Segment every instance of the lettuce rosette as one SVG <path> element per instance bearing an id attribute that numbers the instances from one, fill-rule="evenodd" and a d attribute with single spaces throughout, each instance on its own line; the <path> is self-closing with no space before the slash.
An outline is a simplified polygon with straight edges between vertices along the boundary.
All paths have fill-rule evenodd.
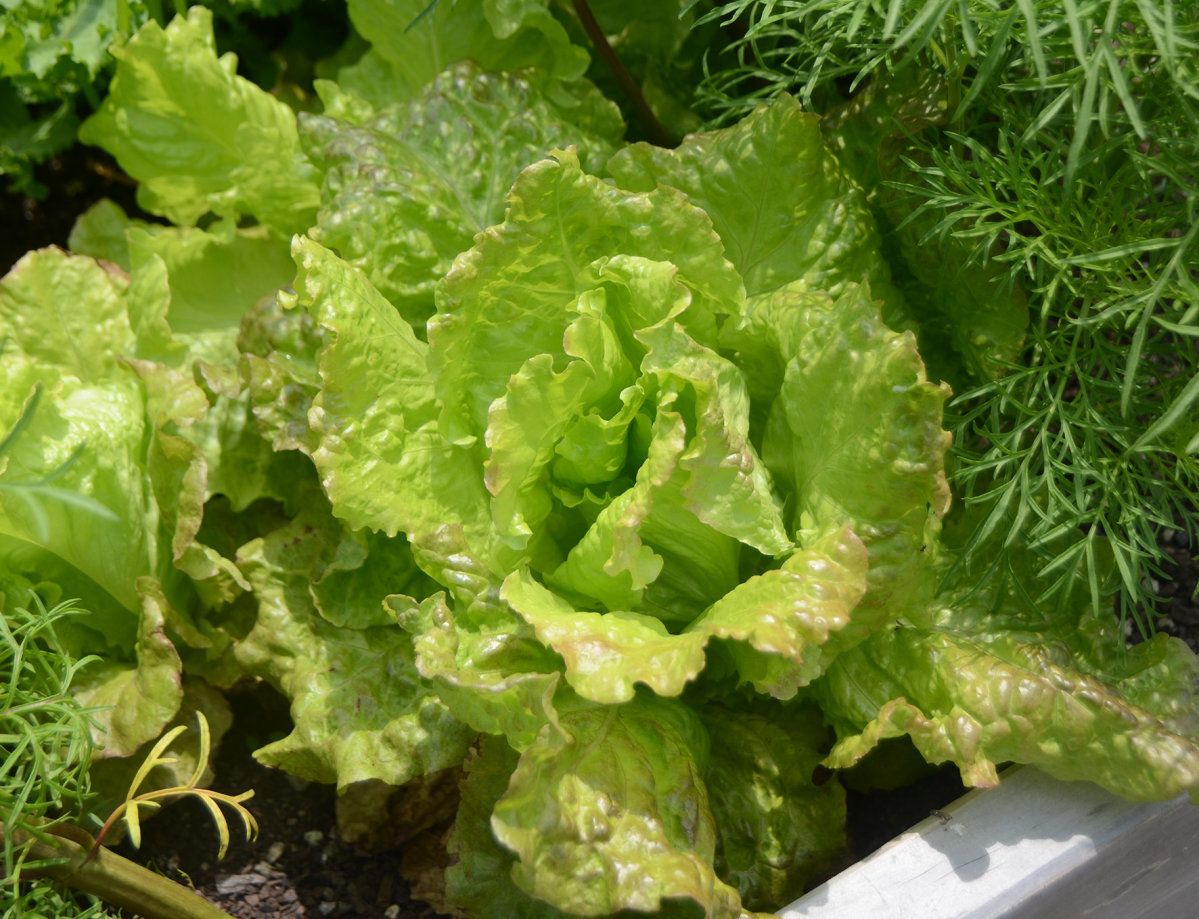
<path id="1" fill-rule="evenodd" d="M 930 762 L 956 761 L 970 784 L 994 783 L 996 763 L 1018 759 L 1067 777 L 1085 774 L 1131 797 L 1161 796 L 1193 785 L 1198 774 L 1189 703 L 1172 644 L 1122 662 L 1096 656 L 1094 630 L 1051 636 L 989 622 L 976 597 L 938 598 L 937 583 L 954 557 L 939 534 L 949 503 L 941 413 L 948 389 L 928 382 L 912 332 L 895 332 L 907 309 L 889 277 L 861 192 L 823 146 L 815 120 L 785 98 L 727 130 L 691 137 L 673 152 L 636 144 L 619 151 L 596 176 L 567 148 L 522 170 L 508 194 L 503 221 L 483 230 L 437 284 L 427 328 L 413 328 L 364 274 L 315 241 L 299 236 L 292 247 L 298 268 L 291 314 L 312 325 L 312 374 L 303 415 L 291 415 L 292 442 L 311 456 L 336 515 L 348 526 L 408 538 L 416 563 L 439 587 L 426 597 L 394 593 L 385 604 L 411 638 L 415 667 L 433 695 L 480 740 L 469 750 L 441 905 L 469 913 L 503 905 L 524 916 L 696 910 L 713 917 L 775 907 L 798 894 L 843 844 L 843 796 L 837 782 L 814 783 L 817 765 L 849 767 L 881 740 L 906 734 Z M 1135 742 L 1097 745 L 1087 730 L 1136 722 Z"/>
<path id="2" fill-rule="evenodd" d="M 438 284 L 428 329 L 414 330 L 361 272 L 315 241 L 299 236 L 292 247 L 299 271 L 288 317 L 307 333 L 314 371 L 302 413 L 277 410 L 268 395 L 285 390 L 270 347 L 252 356 L 263 423 L 311 456 L 336 515 L 348 526 L 408 537 L 416 563 L 441 588 L 424 597 L 393 593 L 386 604 L 411 637 L 417 671 L 463 726 L 504 741 L 482 743 L 470 754 L 444 898 L 450 908 L 505 901 L 557 915 L 672 910 L 688 899 L 714 917 L 785 903 L 843 847 L 843 795 L 837 783 L 814 785 L 812 775 L 832 740 L 803 692 L 836 659 L 930 592 L 932 581 L 916 572 L 947 505 L 940 412 L 947 391 L 926 381 L 913 336 L 884 326 L 874 291 L 894 297 L 861 196 L 823 148 L 815 121 L 788 99 L 728 131 L 696 138 L 668 157 L 634 146 L 609 162 L 609 181 L 587 172 L 569 148 L 524 169 L 508 194 L 504 221 L 481 232 Z M 779 185 L 754 221 L 738 205 L 742 183 L 768 172 Z M 687 173 L 714 174 L 717 160 L 728 174 L 720 186 L 687 190 Z M 761 140 L 781 133 L 794 145 L 782 156 Z M 731 736 L 770 738 L 770 744 L 728 744 Z"/>
<path id="3" fill-rule="evenodd" d="M 204 11 L 145 29 L 122 48 L 112 94 L 85 129 L 141 181 L 142 206 L 191 227 L 153 227 L 102 206 L 81 220 L 69 255 L 52 249 L 26 258 L 0 287 L 0 373 L 10 394 L 0 413 L 0 554 L 31 583 L 55 581 L 94 600 L 88 627 L 111 644 L 96 696 L 137 727 L 126 748 L 145 742 L 179 708 L 182 674 L 267 680 L 290 700 L 294 731 L 256 751 L 261 761 L 346 791 L 462 776 L 445 872 L 421 893 L 455 914 L 545 917 L 639 913 L 736 918 L 785 905 L 844 851 L 844 794 L 837 773 L 898 738 L 932 762 L 955 762 L 968 785 L 994 784 L 999 764 L 1016 760 L 1146 801 L 1199 787 L 1194 655 L 1162 637 L 1125 653 L 1113 627 L 1078 603 L 1053 616 L 1009 586 L 937 593 L 947 571 L 979 564 L 941 530 L 950 505 L 942 415 L 949 388 L 928 381 L 916 336 L 929 314 L 895 286 L 865 194 L 824 144 L 818 121 L 785 96 L 728 129 L 688 137 L 676 150 L 619 143 L 620 115 L 586 80 L 564 33 L 533 3 L 499 7 L 443 47 L 395 30 L 334 82 L 317 83 L 324 114 L 297 116 L 217 57 Z M 433 72 L 464 49 L 491 49 L 487 70 L 467 61 Z M 459 14 L 445 3 L 430 15 L 437 29 Z M 173 136 L 188 137 L 187 155 L 168 155 Z M 203 106 L 178 104 L 200 86 Z"/>

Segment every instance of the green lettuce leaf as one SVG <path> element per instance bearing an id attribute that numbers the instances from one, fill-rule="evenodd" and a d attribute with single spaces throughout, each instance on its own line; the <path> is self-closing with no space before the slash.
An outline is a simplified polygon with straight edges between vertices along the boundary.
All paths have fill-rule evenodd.
<path id="1" fill-rule="evenodd" d="M 516 74 L 485 73 L 473 61 L 464 61 L 440 74 L 406 105 L 392 105 L 356 124 L 326 116 L 300 116 L 301 139 L 311 160 L 323 171 L 322 206 L 311 238 L 338 251 L 342 258 L 364 271 L 374 286 L 420 328 L 433 312 L 433 288 L 458 253 L 469 248 L 474 235 L 503 219 L 504 195 L 520 170 L 557 146 L 576 145 L 584 162 L 599 166 L 611 153 L 622 128 L 617 108 L 586 83 L 577 84 L 582 100 L 566 112 L 549 97 L 544 79 L 535 72 Z"/>
<path id="2" fill-rule="evenodd" d="M 501 738 L 484 735 L 480 738 L 477 751 L 469 754 L 464 765 L 465 775 L 460 787 L 460 803 L 452 831 L 447 842 L 451 863 L 445 874 L 444 905 L 437 904 L 446 911 L 465 911 L 467 915 L 519 916 L 523 919 L 566 919 L 565 914 L 544 902 L 533 898 L 513 882 L 511 872 L 516 860 L 512 853 L 498 843 L 491 829 L 491 816 L 497 801 L 507 789 L 509 780 L 518 760 L 518 754 Z"/>
<path id="3" fill-rule="evenodd" d="M 738 917 L 741 913 L 739 895 L 718 878 L 713 867 L 717 834 L 702 777 L 708 758 L 708 736 L 693 711 L 679 703 L 648 696 L 620 706 L 585 706 L 561 715 L 569 744 L 551 736 L 524 750 L 492 815 L 491 826 L 498 841 L 518 856 L 511 875 L 517 887 L 565 912 L 580 915 L 602 915 L 628 909 L 653 913 L 674 897 L 695 901 L 707 917 Z"/>
<path id="4" fill-rule="evenodd" d="M 941 429 L 942 407 L 949 389 L 928 383 L 912 333 L 894 333 L 883 324 L 866 289 L 851 285 L 836 299 L 784 291 L 758 302 L 726 340 L 735 347 L 745 343 L 739 363 L 750 378 L 751 392 L 778 392 L 771 402 L 762 445 L 762 456 L 788 498 L 789 524 L 799 533 L 820 528 L 824 522 L 849 523 L 869 552 L 868 590 L 842 639 L 863 638 L 885 621 L 928 598 L 934 586 L 930 560 L 936 555 L 938 525 L 951 500 L 943 466 L 951 435 Z M 764 351 L 774 359 L 759 361 L 754 356 Z"/>
<path id="5" fill-rule="evenodd" d="M 46 548 L 98 584 L 135 618 L 142 606 L 133 583 L 139 575 L 162 574 L 157 512 L 141 454 L 149 426 L 143 392 L 136 376 L 118 364 L 118 350 L 133 351 L 136 344 L 124 303 L 127 281 L 88 258 L 70 256 L 58 249 L 29 253 L 0 284 L 0 341 L 5 342 L 0 367 L 0 428 L 12 437 L 0 462 L 0 533 Z"/>
<path id="6" fill-rule="evenodd" d="M 98 660 L 81 669 L 72 684 L 72 693 L 82 705 L 100 709 L 93 716 L 95 726 L 93 732 L 96 743 L 103 748 L 105 756 L 129 756 L 143 744 L 157 737 L 175 715 L 183 697 L 180 656 L 165 631 L 169 615 L 168 602 L 157 582 L 148 577 L 137 578 L 136 586 L 142 602 L 133 662 L 127 663 L 110 658 Z"/>
<path id="7" fill-rule="evenodd" d="M 431 5 L 425 0 L 351 0 L 347 7 L 354 27 L 373 44 L 362 60 L 338 72 L 338 83 L 378 107 L 409 100 L 446 68 L 461 61 L 473 60 L 485 71 L 508 72 L 536 66 L 555 79 L 570 81 L 582 76 L 590 60 L 585 49 L 572 45 L 565 30 L 549 11 L 546 0 L 489 0 L 472 4 L 441 2 Z"/>
<path id="8" fill-rule="evenodd" d="M 863 90 L 820 122 L 825 136 L 849 172 L 864 189 L 883 234 L 883 249 L 893 268 L 895 284 L 903 291 L 931 378 L 945 380 L 959 393 L 1004 373 L 1003 364 L 1018 359 L 1029 318 L 1025 294 L 1012 284 L 1006 267 L 992 259 L 981 258 L 959 237 L 936 234 L 936 213 L 914 213 L 912 203 L 892 183 L 921 183 L 910 162 L 922 156 L 913 140 L 932 125 L 944 125 L 950 112 L 950 90 L 939 75 L 919 72 L 917 68 L 900 68 L 897 72 L 876 75 Z"/>
<path id="9" fill-rule="evenodd" d="M 166 322 L 173 302 L 164 257 L 131 258 L 131 277 L 111 263 L 49 249 L 29 254 L 0 284 L 0 336 L 4 350 L 0 429 L 8 432 L 0 449 L 0 558 L 15 570 L 41 573 L 77 595 L 92 612 L 73 621 L 66 633 L 71 647 L 104 653 L 88 673 L 85 692 L 117 707 L 106 717 L 112 755 L 126 755 L 160 732 L 177 707 L 181 665 L 231 681 L 237 674 L 228 652 L 230 639 L 212 613 L 250 587 L 229 559 L 199 541 L 206 503 L 219 487 L 249 502 L 250 456 L 269 464 L 259 437 L 239 440 L 247 416 L 245 404 L 227 396 L 230 371 L 198 360 L 201 355 L 232 363 L 235 355 L 230 314 L 214 312 L 206 326 L 199 314 L 179 339 Z M 243 238 L 234 234 L 205 241 L 205 260 Z M 152 235 L 149 230 L 130 226 L 127 236 Z M 173 266 L 187 262 L 168 246 Z M 187 304 L 188 283 L 177 302 Z M 231 300 L 244 291 L 235 285 Z"/>
<path id="10" fill-rule="evenodd" d="M 609 161 L 608 168 L 621 188 L 647 192 L 661 183 L 679 189 L 710 216 L 728 257 L 740 273 L 750 298 L 765 296 L 798 281 L 836 297 L 848 283 L 868 283 L 874 296 L 883 300 L 884 318 L 904 315 L 903 299 L 890 282 L 889 269 L 879 250 L 880 237 L 861 188 L 852 181 L 824 145 L 817 116 L 803 113 L 797 101 L 785 94 L 769 105 L 763 105 L 731 128 L 687 137 L 677 149 L 669 150 L 643 143 L 625 147 Z"/>
<path id="11" fill-rule="evenodd" d="M 700 632 L 672 636 L 658 618 L 640 613 L 616 611 L 606 613 L 580 612 L 531 578 L 527 570 L 510 575 L 505 581 L 501 596 L 533 627 L 539 640 L 562 656 L 569 685 L 583 698 L 599 703 L 614 704 L 632 700 L 636 683 L 646 684 L 659 696 L 679 696 L 688 682 L 696 678 L 705 665 L 704 649 L 708 636 Z"/>
<path id="12" fill-rule="evenodd" d="M 523 750 L 536 741 L 548 724 L 550 732 L 560 733 L 554 700 L 561 681 L 553 655 L 534 639 L 531 628 L 511 611 L 499 604 L 479 605 L 452 611 L 441 592 L 419 603 L 409 597 L 391 596 L 387 602 L 402 627 L 413 635 L 417 667 L 421 675 L 436 685 L 440 697 L 460 721 L 482 733 L 502 735 L 513 749 Z"/>
<path id="13" fill-rule="evenodd" d="M 1087 671 L 1065 645 L 1028 642 L 1002 636 L 987 640 L 948 629 L 926 630 L 903 628 L 878 633 L 849 655 L 842 655 L 832 666 L 818 697 L 831 716 L 843 718 L 850 713 L 876 712 L 857 731 L 841 737 L 825 763 L 842 769 L 859 760 L 883 738 L 908 735 L 927 761 L 957 763 L 967 785 L 988 786 L 998 783 L 997 764 L 1010 761 L 1032 764 L 1059 779 L 1087 779 L 1131 800 L 1164 800 L 1182 791 L 1199 789 L 1199 737 L 1175 720 L 1125 697 L 1120 688 Z M 1150 652 L 1146 666 L 1161 667 Z M 1192 656 L 1190 673 L 1199 673 Z"/>
<path id="14" fill-rule="evenodd" d="M 473 557 L 486 558 L 493 539 L 481 469 L 470 451 L 449 444 L 438 432 L 432 380 L 427 369 L 427 346 L 360 272 L 311 240 L 298 236 L 292 248 L 299 268 L 296 303 L 302 304 L 325 331 L 318 358 L 321 387 L 308 412 L 312 441 L 311 453 L 336 514 L 355 528 L 368 527 L 393 535 L 403 530 L 416 544 L 431 538 L 448 521 L 460 529 Z M 426 570 L 436 578 L 439 570 L 436 553 L 425 556 Z"/>
<path id="15" fill-rule="evenodd" d="M 446 436 L 455 443 L 471 443 L 486 427 L 490 402 L 502 395 L 509 378 L 532 354 L 559 352 L 564 332 L 577 313 L 573 303 L 586 291 L 601 284 L 608 259 L 617 255 L 673 264 L 689 297 L 687 329 L 702 343 L 712 345 L 713 315 L 736 313 L 744 291 L 740 279 L 723 258 L 707 217 L 673 189 L 661 188 L 643 193 L 622 192 L 583 172 L 575 153 L 562 151 L 525 170 L 511 189 L 506 222 L 482 235 L 473 248 L 458 259 L 437 290 L 438 312 L 428 324 L 435 392 L 443 403 L 442 424 Z M 642 302 L 680 308 L 674 296 L 665 303 L 655 296 Z M 644 272 L 641 262 L 630 271 Z"/>
<path id="16" fill-rule="evenodd" d="M 715 865 L 722 879 L 737 887 L 748 909 L 772 910 L 799 897 L 812 876 L 825 870 L 845 848 L 845 792 L 835 779 L 816 786 L 811 779 L 827 748 L 827 732 L 818 709 L 771 706 L 747 711 L 714 705 L 703 708 L 699 713 L 712 739 L 711 761 L 705 777 L 712 811 L 720 830 Z"/>
<path id="17" fill-rule="evenodd" d="M 474 733 L 456 720 L 416 670 L 410 635 L 392 625 L 351 628 L 335 626 L 317 612 L 311 588 L 337 562 L 338 546 L 345 541 L 343 529 L 315 494 L 303 512 L 284 526 L 241 547 L 237 563 L 252 586 L 259 613 L 252 631 L 235 646 L 238 660 L 249 672 L 267 679 L 291 700 L 294 729 L 290 735 L 255 752 L 258 760 L 311 780 L 335 783 L 340 787 L 371 778 L 395 784 L 460 763 Z M 378 609 L 384 597 L 364 590 L 354 596 L 355 602 Z M 344 621 L 373 621 L 366 612 L 345 608 L 338 618 Z"/>
<path id="18" fill-rule="evenodd" d="M 687 633 L 730 639 L 729 648 L 743 680 L 751 682 L 756 690 L 784 699 L 792 697 L 796 691 L 823 673 L 831 659 L 848 643 L 841 637 L 851 624 L 856 609 L 867 588 L 868 552 L 850 528 L 825 534 L 787 559 L 780 568 L 769 570 L 737 585 L 688 627 Z"/>
<path id="19" fill-rule="evenodd" d="M 989 546 L 962 559 L 943 558 L 940 573 L 955 565 L 964 569 L 966 583 L 973 585 L 938 597 L 929 627 L 883 630 L 837 661 L 812 689 L 841 738 L 828 760 L 840 766 L 855 762 L 883 738 L 907 734 L 927 761 L 957 763 L 967 784 L 988 785 L 997 781 L 996 765 L 1006 761 L 1030 763 L 1062 779 L 1088 779 L 1132 800 L 1156 800 L 1199 787 L 1199 659 L 1182 642 L 1161 635 L 1130 648 L 1123 647 L 1123 631 L 1116 617 L 1096 614 L 1084 577 L 1051 616 L 1020 585 L 1031 583 L 1036 559 L 1017 539 L 1012 552 L 1013 578 L 982 578 L 979 572 L 990 567 Z M 959 513 L 948 533 L 951 545 L 972 531 L 971 513 Z"/>
<path id="20" fill-rule="evenodd" d="M 248 405 L 261 435 L 277 451 L 301 450 L 309 455 L 317 447 L 310 427 L 308 413 L 320 388 L 319 354 L 326 333 L 306 311 L 284 308 L 278 297 L 264 298 L 250 308 L 243 318 L 237 345 L 241 353 L 240 376 L 246 388 Z"/>
<path id="21" fill-rule="evenodd" d="M 216 57 L 210 10 L 194 6 L 186 16 L 176 16 L 165 30 L 152 20 L 115 54 L 119 63 L 110 91 L 100 109 L 81 126 L 80 140 L 109 150 L 127 173 L 139 181 L 138 204 L 179 224 L 194 224 L 209 211 L 223 217 L 251 216 L 277 233 L 286 235 L 306 228 L 312 222 L 320 198 L 314 170 L 301 153 L 294 114 L 286 105 L 236 74 L 236 59 L 231 55 Z"/>

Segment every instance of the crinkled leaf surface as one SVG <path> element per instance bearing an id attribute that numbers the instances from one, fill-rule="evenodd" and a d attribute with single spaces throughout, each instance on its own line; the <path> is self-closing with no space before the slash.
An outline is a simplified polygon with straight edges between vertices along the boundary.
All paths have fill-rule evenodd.
<path id="1" fill-rule="evenodd" d="M 647 697 L 619 706 L 586 706 L 561 716 L 570 743 L 551 737 L 524 750 L 490 821 L 495 837 L 518 857 L 511 876 L 520 889 L 568 913 L 597 916 L 627 908 L 652 913 L 673 897 L 694 900 L 708 917 L 739 917 L 740 896 L 717 877 L 713 865 L 717 835 L 702 777 L 707 758 L 707 734 L 692 711 L 678 702 Z"/>
<path id="2" fill-rule="evenodd" d="M 486 71 L 502 72 L 537 66 L 556 79 L 570 81 L 582 76 L 590 60 L 585 49 L 572 45 L 566 32 L 549 11 L 546 0 L 485 0 L 473 3 L 438 3 L 430 9 L 427 0 L 353 0 L 347 5 L 352 23 L 374 46 L 360 62 L 338 72 L 338 82 L 379 107 L 412 98 L 446 68 L 463 60 L 474 60 Z"/>
<path id="3" fill-rule="evenodd" d="M 690 512 L 715 531 L 750 546 L 765 555 L 778 555 L 791 548 L 771 478 L 750 440 L 750 398 L 743 375 L 735 365 L 693 340 L 677 323 L 667 322 L 636 332 L 637 339 L 648 348 L 641 368 L 658 379 L 660 405 L 677 392 L 677 404 L 688 407 L 694 415 L 694 434 L 679 459 L 679 469 L 684 475 L 680 486 Z"/>
<path id="4" fill-rule="evenodd" d="M 737 585 L 687 628 L 689 633 L 732 640 L 729 647 L 743 680 L 752 682 L 756 690 L 786 699 L 823 672 L 844 642 L 840 639 L 866 589 L 868 561 L 867 549 L 848 527 L 825 534 L 787 559 L 782 566 L 754 576 Z"/>
<path id="5" fill-rule="evenodd" d="M 1060 664 L 1052 650 L 1009 639 L 984 641 L 946 631 L 903 629 L 881 632 L 833 665 L 821 699 L 859 697 L 868 686 L 872 709 L 883 695 L 875 716 L 858 733 L 843 737 L 825 762 L 840 769 L 855 762 L 883 738 L 907 734 L 929 762 L 955 762 L 967 784 L 987 786 L 997 783 L 996 764 L 1008 761 L 1029 763 L 1060 779 L 1086 779 L 1132 800 L 1161 800 L 1199 786 L 1199 740 L 1120 695 L 1119 690 L 1076 667 Z M 836 712 L 835 701 L 825 707 Z"/>
<path id="6" fill-rule="evenodd" d="M 244 546 L 239 553 L 238 565 L 253 587 L 259 613 L 253 630 L 235 647 L 238 659 L 250 672 L 267 679 L 291 699 L 294 730 L 286 737 L 262 748 L 254 754 L 261 761 L 309 779 L 345 785 L 371 778 L 394 784 L 460 763 L 473 733 L 453 717 L 416 670 L 410 636 L 394 625 L 344 629 L 328 622 L 315 610 L 310 589 L 335 555 L 342 528 L 315 499 L 308 510 L 283 527 Z"/>
<path id="7" fill-rule="evenodd" d="M 331 569 L 312 585 L 312 593 L 316 608 L 325 619 L 335 625 L 359 629 L 375 626 L 394 624 L 394 616 L 384 605 L 383 598 L 395 592 L 423 598 L 437 589 L 437 585 L 417 568 L 410 545 L 403 536 L 392 537 L 368 531 L 345 535 Z"/>
<path id="8" fill-rule="evenodd" d="M 453 442 L 471 442 L 486 428 L 489 406 L 528 357 L 561 349 L 562 335 L 576 314 L 574 304 L 579 295 L 595 285 L 607 259 L 619 255 L 672 263 L 691 294 L 689 330 L 695 335 L 712 314 L 737 312 L 743 289 L 739 278 L 722 256 L 708 218 L 676 192 L 664 188 L 642 193 L 623 192 L 582 171 L 575 153 L 562 152 L 525 170 L 511 189 L 506 222 L 481 234 L 473 249 L 461 256 L 437 290 L 438 312 L 428 324 L 435 391 L 444 404 L 441 425 Z"/>
<path id="9" fill-rule="evenodd" d="M 943 465 L 951 435 L 941 429 L 942 407 L 949 390 L 927 382 L 912 333 L 894 333 L 883 324 L 866 290 L 852 285 L 837 300 L 784 292 L 758 302 L 734 336 L 772 343 L 776 362 L 742 360 L 753 391 L 765 391 L 777 379 L 779 395 L 772 402 L 762 446 L 763 457 L 788 498 L 791 525 L 798 532 L 828 522 L 848 522 L 869 551 L 868 590 L 849 627 L 861 639 L 884 620 L 899 615 L 912 598 L 933 589 L 927 552 L 935 552 L 939 520 L 948 508 L 949 492 Z M 783 364 L 782 380 L 774 375 Z"/>
<path id="10" fill-rule="evenodd" d="M 314 170 L 301 153 L 294 114 L 285 104 L 236 74 L 235 56 L 216 57 L 210 10 L 194 6 L 186 16 L 176 16 L 165 30 L 152 20 L 127 44 L 114 52 L 119 62 L 110 92 L 99 110 L 81 126 L 80 140 L 103 147 L 115 155 L 124 170 L 139 181 L 138 199 L 141 206 L 181 224 L 192 224 L 209 211 L 225 217 L 251 216 L 282 235 L 305 229 L 313 219 L 320 198 Z"/>
<path id="11" fill-rule="evenodd" d="M 722 879 L 738 888 L 746 907 L 770 911 L 797 898 L 813 875 L 824 870 L 845 848 L 845 792 L 835 779 L 818 786 L 811 779 L 824 754 L 827 732 L 818 709 L 772 706 L 743 711 L 714 705 L 703 708 L 699 713 L 712 739 L 711 763 L 705 777 L 712 811 L 720 830 L 715 864 Z"/>
<path id="12" fill-rule="evenodd" d="M 567 682 L 579 695 L 594 702 L 614 704 L 632 700 L 636 683 L 646 684 L 659 696 L 680 696 L 687 682 L 694 679 L 705 666 L 704 648 L 708 635 L 698 632 L 672 636 L 659 619 L 642 613 L 617 611 L 602 613 L 579 611 L 534 580 L 526 570 L 507 577 L 501 596 L 533 627 L 539 640 L 563 656 Z"/>
<path id="13" fill-rule="evenodd" d="M 516 857 L 498 843 L 491 829 L 490 819 L 496 802 L 507 789 L 509 780 L 519 756 L 501 737 L 480 737 L 477 753 L 469 754 L 465 764 L 465 777 L 460 787 L 461 801 L 447 847 L 453 861 L 445 873 L 445 897 L 447 909 L 465 910 L 474 915 L 520 916 L 524 919 L 565 919 L 565 914 L 546 903 L 534 898 L 513 883 L 511 873 Z"/>
<path id="14" fill-rule="evenodd" d="M 581 102 L 565 112 L 547 96 L 544 78 L 534 71 L 517 74 L 483 72 L 473 61 L 463 61 L 440 74 L 407 104 L 389 106 L 357 124 L 326 116 L 300 116 L 301 137 L 310 158 L 323 171 L 322 206 L 311 236 L 366 273 L 371 282 L 419 328 L 433 311 L 433 288 L 459 253 L 470 248 L 474 235 L 503 219 L 505 195 L 519 171 L 556 147 L 576 146 L 583 161 L 598 165 L 611 153 L 622 126 L 617 108 L 587 84 L 580 84 Z"/>
<path id="15" fill-rule="evenodd" d="M 302 450 L 309 455 L 317 447 L 309 423 L 309 410 L 322 385 L 317 361 L 327 332 L 305 311 L 285 308 L 276 296 L 258 302 L 244 315 L 237 346 L 241 352 L 240 373 L 246 387 L 248 404 L 261 434 L 276 451 Z"/>
<path id="16" fill-rule="evenodd" d="M 660 183 L 680 189 L 710 216 L 730 259 L 741 274 L 750 298 L 766 295 L 796 281 L 837 296 L 847 283 L 869 282 L 873 295 L 885 301 L 884 314 L 900 308 L 901 298 L 890 282 L 889 270 L 879 251 L 880 236 L 861 189 L 852 181 L 824 145 L 817 116 L 803 113 L 797 101 L 785 94 L 729 128 L 689 136 L 677 149 L 669 150 L 641 143 L 625 147 L 607 165 L 620 187 L 635 191 L 648 191 Z"/>
<path id="17" fill-rule="evenodd" d="M 553 702 L 561 680 L 553 655 L 535 640 L 528 625 L 503 605 L 490 604 L 452 611 L 443 594 L 436 594 L 418 604 L 411 597 L 391 596 L 387 601 L 401 626 L 412 634 L 418 672 L 436 685 L 440 697 L 460 721 L 483 733 L 502 735 L 514 749 L 523 749 L 535 742 L 547 725 L 557 732 L 557 711 Z"/>
<path id="18" fill-rule="evenodd" d="M 486 551 L 491 535 L 482 472 L 471 453 L 447 443 L 437 432 L 432 382 L 427 369 L 427 347 L 362 274 L 319 245 L 300 236 L 292 247 L 300 271 L 295 283 L 299 301 L 326 332 L 318 359 L 321 387 L 308 413 L 316 443 L 311 453 L 336 513 L 354 527 L 369 526 L 392 535 L 401 530 L 418 540 L 450 521 L 460 525 L 477 552 Z"/>
<path id="19" fill-rule="evenodd" d="M 36 3 L 5 3 L 5 18 L 0 24 L 0 75 L 15 79 L 27 93 L 39 100 L 57 95 L 78 82 L 90 82 L 109 61 L 108 48 L 131 24 L 136 25 L 148 19 L 149 8 L 139 0 L 46 0 Z"/>

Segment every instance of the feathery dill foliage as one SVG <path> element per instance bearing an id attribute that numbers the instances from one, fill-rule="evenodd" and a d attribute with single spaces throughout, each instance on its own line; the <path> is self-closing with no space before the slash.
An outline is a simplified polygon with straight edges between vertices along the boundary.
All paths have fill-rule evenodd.
<path id="1" fill-rule="evenodd" d="M 6 593 L 0 588 L 0 771 L 0 840 L 3 846 L 4 878 L 0 885 L 0 916 L 9 919 L 25 916 L 98 918 L 109 915 L 97 900 L 85 909 L 67 889 L 48 881 L 24 881 L 21 877 L 41 864 L 27 861 L 22 836 L 45 835 L 44 827 L 71 818 L 77 819 L 85 810 L 90 791 L 88 768 L 92 751 L 90 709 L 82 707 L 69 693 L 75 673 L 90 659 L 75 661 L 57 639 L 53 623 L 78 611 L 67 602 L 47 611 L 35 594 L 20 589 Z"/>
<path id="2" fill-rule="evenodd" d="M 1164 0 L 892 0 L 883 3 L 858 0 L 736 0 L 709 13 L 740 33 L 731 60 L 712 61 L 699 97 L 720 124 L 783 90 L 797 94 L 809 109 L 827 113 L 871 80 L 891 81 L 907 67 L 940 84 L 944 101 L 940 123 L 908 138 L 904 172 L 884 177 L 931 242 L 951 236 L 968 245 L 973 260 L 1000 265 L 1028 294 L 1032 313 L 1023 355 L 996 379 L 966 388 L 952 403 L 956 493 L 978 516 L 970 546 L 997 532 L 1027 539 L 1040 556 L 1041 603 L 1053 602 L 1077 570 L 1086 573 L 1097 609 L 1117 592 L 1145 634 L 1154 602 L 1147 576 L 1162 573 L 1159 528 L 1182 526 L 1195 538 L 1199 491 L 1199 256 L 1196 173 L 1199 168 L 1199 3 Z M 997 557 L 990 571 L 1008 570 L 1007 558 Z"/>

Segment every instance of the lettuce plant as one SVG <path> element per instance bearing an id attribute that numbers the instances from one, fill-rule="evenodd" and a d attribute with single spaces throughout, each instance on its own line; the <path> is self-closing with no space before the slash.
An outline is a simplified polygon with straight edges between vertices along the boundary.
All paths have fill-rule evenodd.
<path id="1" fill-rule="evenodd" d="M 263 678 L 290 698 L 295 730 L 254 754 L 263 762 L 343 789 L 461 769 L 460 800 L 440 881 L 423 893 L 459 915 L 755 915 L 793 899 L 844 847 L 844 795 L 837 773 L 901 736 L 931 762 L 955 762 L 968 785 L 994 785 L 999 764 L 1017 760 L 1147 801 L 1199 787 L 1194 655 L 1164 636 L 1124 652 L 1110 612 L 1095 612 L 1083 588 L 1056 611 L 1032 605 L 1016 580 L 937 594 L 949 566 L 978 573 L 978 556 L 960 551 L 970 521 L 948 517 L 946 386 L 928 381 L 905 290 L 895 282 L 867 194 L 825 142 L 819 121 L 786 95 L 720 130 L 688 137 L 674 150 L 621 142 L 618 109 L 581 76 L 580 51 L 534 1 L 485 8 L 469 30 L 452 26 L 467 4 L 442 5 L 407 31 L 389 30 L 338 80 L 318 83 L 323 113 L 299 115 L 237 76 L 231 58 L 216 58 L 206 11 L 146 28 L 125 47 L 109 98 L 82 130 L 141 181 L 140 202 L 178 225 L 144 225 L 103 204 L 81 218 L 70 247 L 29 254 L 0 287 L 13 394 L 42 386 L 50 401 L 38 431 L 44 450 L 0 471 L 34 480 L 73 460 L 55 484 L 104 505 L 117 520 L 44 494 L 50 537 L 1 492 L 5 560 L 105 597 L 111 646 L 90 695 L 116 703 L 109 724 L 143 743 L 166 725 L 184 687 Z M 78 539 L 89 531 L 124 557 L 97 565 Z M 389 69 L 404 79 L 373 84 L 365 74 Z"/>

